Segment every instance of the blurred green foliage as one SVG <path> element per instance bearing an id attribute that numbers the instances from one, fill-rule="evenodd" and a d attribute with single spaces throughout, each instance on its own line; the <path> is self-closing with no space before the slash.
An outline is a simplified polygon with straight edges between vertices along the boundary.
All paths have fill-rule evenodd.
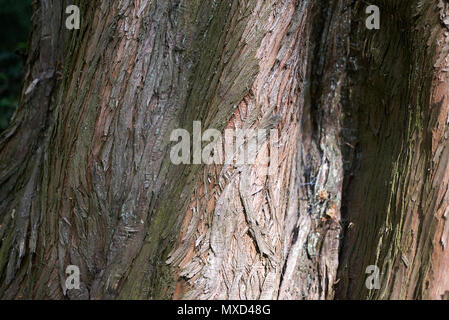
<path id="1" fill-rule="evenodd" d="M 11 117 L 17 107 L 18 98 L 20 93 L 22 82 L 23 59 L 18 53 L 25 54 L 29 32 L 31 13 L 31 4 L 32 0 L 0 0 L 0 132 L 4 130 L 8 125 Z"/>

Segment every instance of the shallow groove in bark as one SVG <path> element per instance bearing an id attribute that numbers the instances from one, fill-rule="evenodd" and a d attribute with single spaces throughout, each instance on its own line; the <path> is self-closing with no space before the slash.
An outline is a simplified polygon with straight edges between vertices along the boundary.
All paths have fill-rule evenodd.
<path id="1" fill-rule="evenodd" d="M 78 1 L 83 15 L 82 29 L 71 33 L 63 27 L 66 1 L 35 0 L 27 73 L 20 105 L 11 127 L 0 136 L 0 298 L 97 299 L 101 298 L 278 299 L 385 298 L 440 298 L 449 287 L 447 247 L 449 224 L 447 100 L 449 32 L 444 23 L 449 14 L 446 1 L 373 0 L 383 10 L 381 31 L 365 29 L 365 2 L 344 0 L 316 1 L 195 1 L 180 0 L 158 1 L 130 0 L 104 1 Z M 267 142 L 259 149 L 255 165 L 173 165 L 170 160 L 170 132 L 177 127 L 193 131 L 194 120 L 202 120 L 202 129 L 275 129 L 279 140 L 276 149 Z M 65 290 L 65 267 L 73 263 L 81 268 L 81 291 Z M 381 290 L 367 291 L 365 268 L 374 263 L 382 269 Z M 277 151 L 279 161 L 273 175 L 268 175 L 267 159 Z"/>

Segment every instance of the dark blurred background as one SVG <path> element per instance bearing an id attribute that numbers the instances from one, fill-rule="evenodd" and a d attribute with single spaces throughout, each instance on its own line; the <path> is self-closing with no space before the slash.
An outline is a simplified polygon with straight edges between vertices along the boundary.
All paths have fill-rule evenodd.
<path id="1" fill-rule="evenodd" d="M 11 117 L 17 107 L 18 99 L 21 87 L 23 66 L 22 58 L 25 54 L 29 32 L 30 21 L 31 17 L 31 4 L 32 0 L 0 0 L 0 133 L 8 126 Z"/>

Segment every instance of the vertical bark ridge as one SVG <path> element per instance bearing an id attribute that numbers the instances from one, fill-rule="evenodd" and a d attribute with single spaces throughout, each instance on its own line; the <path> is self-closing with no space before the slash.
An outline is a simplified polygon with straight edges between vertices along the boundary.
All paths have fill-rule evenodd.
<path id="1" fill-rule="evenodd" d="M 447 256 L 444 237 L 447 181 L 445 174 L 447 166 L 446 148 L 447 122 L 447 108 L 443 91 L 446 86 L 447 37 L 442 22 L 447 14 L 446 4 L 434 2 L 377 1 L 382 10 L 382 28 L 378 31 L 366 31 L 357 24 L 363 24 L 364 6 L 361 2 L 355 4 L 354 16 L 361 19 L 352 30 L 351 67 L 352 117 L 358 124 L 358 140 L 354 175 L 348 178 L 349 187 L 346 198 L 346 217 L 351 226 L 347 229 L 341 258 L 340 275 L 341 281 L 337 296 L 341 298 L 398 299 L 440 299 L 447 288 L 447 277 L 442 270 L 447 266 Z M 367 290 L 365 268 L 370 265 L 376 265 L 380 271 L 380 290 Z"/>
<path id="2" fill-rule="evenodd" d="M 249 94 L 239 104 L 226 128 L 264 128 L 267 119 L 279 119 L 274 123 L 279 137 L 278 151 L 279 162 L 274 175 L 267 175 L 268 167 L 263 165 L 273 150 L 267 144 L 260 149 L 255 165 L 242 167 L 238 165 L 204 168 L 196 184 L 198 188 L 193 195 L 183 223 L 178 244 L 170 255 L 168 263 L 177 267 L 175 298 L 266 299 L 324 299 L 333 297 L 333 285 L 337 271 L 340 228 L 339 215 L 343 174 L 339 142 L 341 115 L 340 91 L 344 85 L 346 40 L 349 24 L 349 14 L 344 1 L 334 1 L 328 6 L 305 1 L 293 3 L 287 1 L 274 4 L 266 26 L 267 32 L 258 51 L 259 71 Z M 251 232 L 251 224 L 248 220 L 249 213 L 261 229 L 263 241 L 272 252 L 268 255 L 261 248 L 261 244 Z M 330 69 L 333 75 L 322 80 L 320 74 L 327 74 Z M 315 59 L 313 53 L 325 54 L 322 60 Z M 335 16 L 327 15 L 328 10 L 335 10 Z M 320 193 L 329 195 L 318 200 Z M 314 24 L 310 23 L 314 18 L 319 21 Z"/>

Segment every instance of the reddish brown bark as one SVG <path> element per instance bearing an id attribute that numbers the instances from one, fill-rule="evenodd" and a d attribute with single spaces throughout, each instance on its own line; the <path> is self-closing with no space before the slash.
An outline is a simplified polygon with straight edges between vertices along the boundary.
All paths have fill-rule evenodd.
<path id="1" fill-rule="evenodd" d="M 449 13 L 442 2 L 398 1 L 376 1 L 382 12 L 381 31 L 365 28 L 365 2 L 344 0 L 318 1 L 137 1 L 126 0 L 81 2 L 81 31 L 64 29 L 65 1 L 35 1 L 27 74 L 19 108 L 11 127 L 0 137 L 0 298 L 98 299 L 113 298 L 150 299 L 154 298 L 229 299 L 440 298 L 449 288 L 447 243 L 448 235 L 446 157 L 447 115 L 447 52 L 445 15 Z M 192 131 L 193 121 L 201 121 L 202 128 L 276 129 L 279 143 L 274 147 L 267 142 L 258 150 L 256 164 L 208 165 L 174 165 L 170 159 L 170 133 L 179 127 Z M 81 290 L 65 290 L 65 267 L 74 264 L 81 268 Z M 376 264 L 381 270 L 381 290 L 367 290 L 365 268 Z M 279 161 L 274 165 L 266 160 L 277 151 Z M 275 174 L 268 175 L 270 164 Z"/>

